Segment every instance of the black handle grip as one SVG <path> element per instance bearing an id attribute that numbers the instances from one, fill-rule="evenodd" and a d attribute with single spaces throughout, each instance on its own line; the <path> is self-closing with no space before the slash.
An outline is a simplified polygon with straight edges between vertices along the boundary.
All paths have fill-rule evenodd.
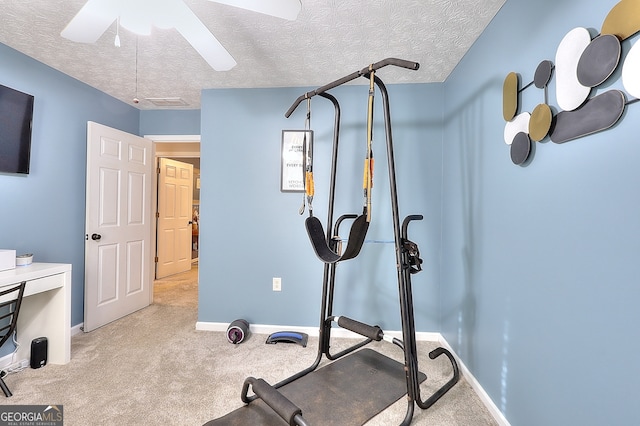
<path id="1" fill-rule="evenodd" d="M 419 63 L 395 58 L 387 58 L 362 69 L 317 89 L 306 93 L 298 97 L 286 112 L 284 117 L 288 118 L 303 100 L 310 98 L 362 76 L 368 75 L 370 71 L 375 71 L 385 66 L 391 65 L 412 70 L 419 70 Z"/>
<path id="2" fill-rule="evenodd" d="M 383 67 L 389 65 L 400 67 L 412 70 L 418 70 L 420 65 L 416 62 L 409 61 L 396 58 L 387 58 L 372 65 L 372 69 L 375 70 Z M 368 71 L 368 66 L 367 69 Z"/>
<path id="3" fill-rule="evenodd" d="M 345 220 L 351 219 L 355 219 L 359 216 L 355 214 L 344 214 L 338 218 L 335 224 L 334 230 L 336 235 L 339 233 L 339 228 L 341 223 Z"/>
<path id="4" fill-rule="evenodd" d="M 316 95 L 315 91 L 311 92 L 308 92 L 304 95 L 299 96 L 285 113 L 285 117 L 288 119 L 298 106 L 303 100 L 311 97 Z"/>
<path id="5" fill-rule="evenodd" d="M 384 334 L 379 326 L 371 326 L 349 318 L 347 317 L 340 316 L 337 321 L 339 326 L 359 334 L 363 336 L 373 340 L 378 341 L 382 340 Z"/>
<path id="6" fill-rule="evenodd" d="M 402 224 L 401 233 L 402 238 L 407 239 L 408 239 L 408 226 L 411 221 L 422 220 L 423 220 L 423 216 L 421 215 L 408 215 L 404 220 Z"/>
<path id="7" fill-rule="evenodd" d="M 278 414 L 283 419 L 290 425 L 293 426 L 297 425 L 295 417 L 301 416 L 302 412 L 300 408 L 299 408 L 272 386 L 262 379 L 257 379 L 250 377 L 245 380 L 243 387 L 241 398 L 243 402 L 247 403 L 251 401 L 247 397 L 249 385 L 251 385 L 253 392 Z"/>
<path id="8" fill-rule="evenodd" d="M 96 233 L 94 233 L 91 235 L 91 239 L 95 241 L 99 241 L 101 239 L 101 235 Z"/>

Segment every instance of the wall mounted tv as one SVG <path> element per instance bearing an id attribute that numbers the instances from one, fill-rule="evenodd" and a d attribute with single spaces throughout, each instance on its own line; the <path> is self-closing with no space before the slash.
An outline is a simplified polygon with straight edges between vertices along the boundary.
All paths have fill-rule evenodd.
<path id="1" fill-rule="evenodd" d="M 0 85 L 0 173 L 20 173 L 29 174 L 34 97 L 30 95 L 5 86 Z"/>

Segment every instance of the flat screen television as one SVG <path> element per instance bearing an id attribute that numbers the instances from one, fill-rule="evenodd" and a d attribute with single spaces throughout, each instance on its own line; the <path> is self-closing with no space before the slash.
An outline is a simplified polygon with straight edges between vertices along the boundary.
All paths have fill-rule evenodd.
<path id="1" fill-rule="evenodd" d="M 20 173 L 29 174 L 32 127 L 34 97 L 30 95 L 5 86 L 0 85 L 0 173 Z"/>

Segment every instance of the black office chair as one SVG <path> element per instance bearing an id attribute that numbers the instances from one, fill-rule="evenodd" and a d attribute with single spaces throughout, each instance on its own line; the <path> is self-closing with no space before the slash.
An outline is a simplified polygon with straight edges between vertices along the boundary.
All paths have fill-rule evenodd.
<path id="1" fill-rule="evenodd" d="M 11 338 L 16 328 L 18 316 L 21 305 L 26 285 L 26 281 L 0 292 L 0 348 Z M 13 396 L 3 379 L 6 374 L 3 370 L 0 374 L 0 387 L 3 391 L 6 397 Z"/>

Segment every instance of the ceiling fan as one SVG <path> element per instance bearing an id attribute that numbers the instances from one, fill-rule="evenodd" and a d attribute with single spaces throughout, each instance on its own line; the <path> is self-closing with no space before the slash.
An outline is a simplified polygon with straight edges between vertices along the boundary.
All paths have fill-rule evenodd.
<path id="1" fill-rule="evenodd" d="M 231 55 L 185 3 L 181 0 L 88 0 L 86 3 L 63 30 L 61 36 L 70 40 L 83 43 L 95 43 L 116 20 L 118 25 L 140 35 L 150 35 L 152 26 L 162 29 L 175 28 L 209 64 L 215 71 L 226 71 L 234 67 L 237 63 Z M 301 0 L 208 0 L 219 3 L 289 20 L 295 20 L 301 8 Z"/>

